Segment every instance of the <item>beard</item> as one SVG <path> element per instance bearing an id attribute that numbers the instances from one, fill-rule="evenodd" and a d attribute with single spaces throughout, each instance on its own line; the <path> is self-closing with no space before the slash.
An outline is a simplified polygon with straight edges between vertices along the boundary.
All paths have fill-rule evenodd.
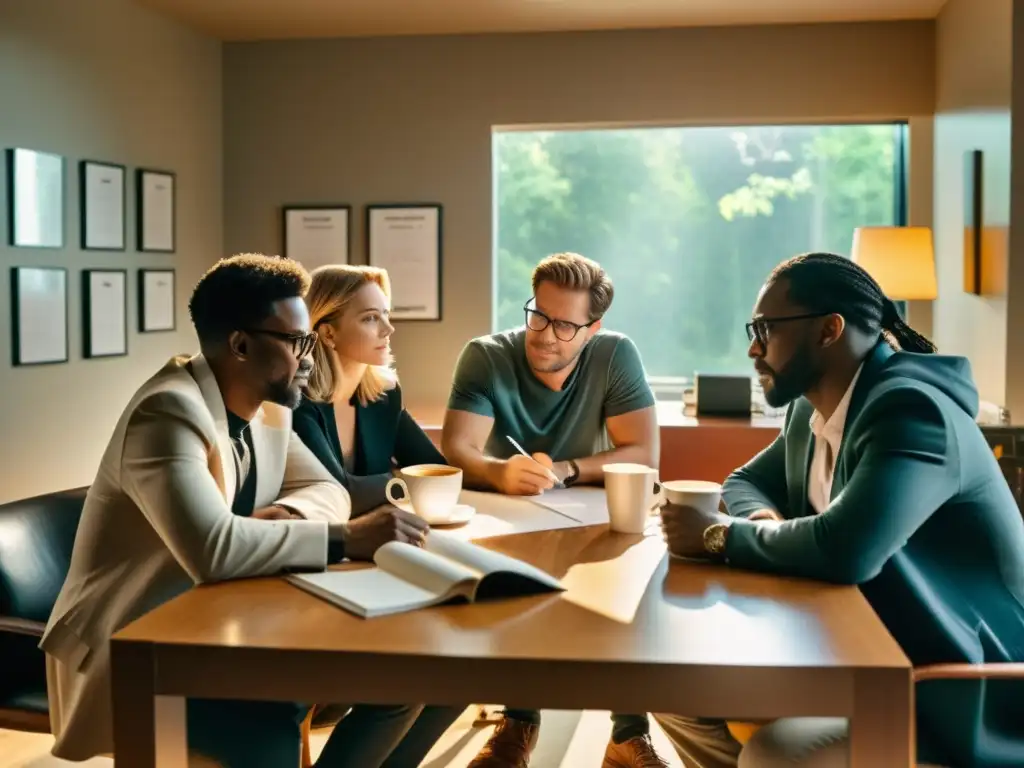
<path id="1" fill-rule="evenodd" d="M 781 370 L 775 371 L 762 362 L 759 371 L 770 374 L 770 386 L 764 386 L 764 400 L 770 407 L 777 408 L 787 405 L 797 398 L 802 396 L 820 381 L 823 373 L 820 363 L 815 359 L 814 350 L 810 344 L 805 344 L 799 348 Z"/>
<path id="2" fill-rule="evenodd" d="M 536 361 L 527 354 L 527 361 L 532 371 L 539 373 L 556 373 L 575 363 L 582 352 L 583 348 L 582 346 L 571 355 L 567 357 L 557 357 L 549 358 L 545 362 Z M 538 352 L 538 347 L 529 344 L 528 348 Z M 540 348 L 547 352 L 547 347 L 540 347 Z"/>
<path id="3" fill-rule="evenodd" d="M 300 366 L 295 376 L 289 379 L 278 379 L 269 382 L 265 400 L 294 410 L 302 403 L 302 392 L 313 366 Z"/>

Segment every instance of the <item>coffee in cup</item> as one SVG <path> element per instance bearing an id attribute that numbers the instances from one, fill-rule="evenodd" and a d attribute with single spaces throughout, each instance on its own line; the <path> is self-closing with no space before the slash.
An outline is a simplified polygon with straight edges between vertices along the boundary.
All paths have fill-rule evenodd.
<path id="1" fill-rule="evenodd" d="M 437 464 L 412 465 L 399 469 L 397 475 L 388 482 L 385 491 L 388 501 L 396 506 L 409 508 L 429 524 L 441 524 L 450 520 L 459 498 L 462 489 L 463 473 L 460 468 Z M 402 489 L 402 497 L 396 497 L 393 492 L 396 487 Z"/>
<path id="2" fill-rule="evenodd" d="M 605 491 L 609 515 L 609 526 L 612 531 L 635 534 L 643 533 L 649 520 L 651 514 L 660 504 L 663 498 L 657 470 L 640 464 L 625 463 L 603 465 Z"/>

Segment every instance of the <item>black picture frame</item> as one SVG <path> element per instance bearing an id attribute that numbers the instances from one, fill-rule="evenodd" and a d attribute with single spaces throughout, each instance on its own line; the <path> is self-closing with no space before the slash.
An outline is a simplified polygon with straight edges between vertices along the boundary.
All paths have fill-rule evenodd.
<path id="1" fill-rule="evenodd" d="M 143 268 L 138 270 L 137 280 L 138 302 L 138 333 L 151 333 L 172 332 L 176 330 L 177 307 L 176 302 L 176 274 L 174 268 Z M 147 322 L 147 276 L 169 275 L 171 282 L 171 326 L 150 327 Z"/>
<path id="2" fill-rule="evenodd" d="M 128 355 L 127 293 L 127 269 L 94 268 L 82 270 L 82 327 L 83 357 L 89 359 L 123 357 Z M 120 275 L 122 292 L 120 307 L 121 311 L 120 326 L 122 349 L 118 351 L 97 351 L 96 346 L 94 322 L 96 318 L 93 311 L 111 307 L 107 301 L 97 302 L 91 294 L 93 275 Z"/>
<path id="3" fill-rule="evenodd" d="M 281 252 L 284 257 L 298 261 L 309 271 L 325 264 L 351 264 L 352 254 L 352 205 L 345 203 L 320 203 L 316 204 L 288 204 L 281 207 Z M 326 212 L 339 213 L 344 214 L 346 230 L 344 242 L 344 259 L 337 259 L 334 254 L 318 254 L 310 257 L 289 247 L 290 218 L 292 214 L 314 214 Z"/>
<path id="4" fill-rule="evenodd" d="M 66 206 L 66 162 L 63 155 L 24 148 L 9 148 L 5 150 L 6 170 L 8 242 L 11 247 L 44 249 L 60 249 L 65 246 L 66 236 L 65 228 Z M 57 183 L 59 188 L 54 203 L 59 210 L 49 212 L 56 221 L 49 222 L 51 228 L 56 228 L 55 232 L 51 231 L 47 236 L 38 238 L 46 242 L 31 242 L 19 226 L 19 209 L 24 203 L 18 191 L 18 177 L 19 159 L 24 154 L 26 160 L 30 154 L 46 159 L 57 165 L 58 172 Z M 40 228 L 46 223 L 39 221 Z"/>
<path id="5" fill-rule="evenodd" d="M 122 252 L 127 250 L 127 169 L 125 165 L 110 162 L 90 160 L 82 160 L 79 164 L 79 208 L 80 230 L 80 246 L 82 250 L 103 251 L 117 251 Z M 120 172 L 120 243 L 115 245 L 95 244 L 95 233 L 90 233 L 88 224 L 89 220 L 89 209 L 90 205 L 87 186 L 89 167 L 113 169 Z"/>
<path id="6" fill-rule="evenodd" d="M 963 263 L 964 275 L 964 291 L 974 295 L 982 295 L 982 257 L 984 220 L 983 219 L 983 185 L 984 181 L 983 168 L 983 154 L 981 150 L 968 150 L 964 157 L 964 259 Z"/>
<path id="7" fill-rule="evenodd" d="M 443 282 L 443 262 L 444 208 L 441 203 L 431 202 L 412 202 L 408 203 L 377 203 L 367 204 L 365 208 L 365 236 L 366 259 L 368 265 L 387 268 L 392 286 L 392 299 L 391 320 L 398 322 L 439 322 L 443 320 L 443 301 L 444 297 Z M 374 258 L 374 251 L 372 219 L 376 212 L 404 210 L 412 211 L 419 209 L 428 209 L 436 211 L 437 217 L 436 248 L 436 312 L 428 316 L 410 317 L 404 307 L 394 304 L 397 283 L 401 278 L 402 270 L 396 268 L 392 265 L 383 264 Z"/>
<path id="8" fill-rule="evenodd" d="M 69 359 L 68 280 L 68 269 L 60 267 L 32 266 L 13 266 L 10 271 L 11 301 L 12 366 L 23 367 L 67 363 Z M 40 357 L 25 349 L 26 339 L 23 335 L 22 310 L 24 299 L 22 295 L 23 285 L 31 272 L 55 273 L 61 275 L 60 298 L 63 323 L 59 323 L 58 328 L 63 335 L 62 344 L 63 350 L 60 356 Z"/>
<path id="9" fill-rule="evenodd" d="M 141 167 L 136 169 L 135 188 L 136 208 L 136 249 L 141 252 L 172 253 L 176 252 L 176 212 L 177 176 L 173 171 Z M 168 226 L 170 241 L 168 245 L 158 244 L 154 245 L 153 240 L 159 240 L 156 233 L 147 231 L 147 217 L 151 206 L 155 206 L 156 200 L 147 200 L 147 184 L 151 176 L 154 181 L 161 179 L 170 184 L 170 222 L 160 222 Z"/>

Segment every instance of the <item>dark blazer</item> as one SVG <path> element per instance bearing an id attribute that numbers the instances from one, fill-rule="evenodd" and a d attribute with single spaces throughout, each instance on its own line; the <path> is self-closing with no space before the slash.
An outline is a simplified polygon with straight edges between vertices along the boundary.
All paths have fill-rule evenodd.
<path id="1" fill-rule="evenodd" d="M 730 527 L 725 552 L 732 566 L 857 585 L 915 666 L 946 662 L 1024 662 L 1024 521 L 988 444 L 975 421 L 979 401 L 966 358 L 896 352 L 881 342 L 867 357 L 854 390 L 835 467 L 830 507 L 815 515 L 807 499 L 807 477 L 815 439 L 809 423 L 814 409 L 803 397 L 791 406 L 780 438 L 725 481 L 724 496 L 730 515 L 745 517 L 758 509 L 773 508 L 788 519 L 778 527 L 739 520 Z M 916 686 L 918 754 L 920 761 L 952 766 L 1024 766 L 1024 684 L 1011 681 L 929 681 Z"/>
<path id="2" fill-rule="evenodd" d="M 363 406 L 356 399 L 355 450 L 353 473 L 346 472 L 332 403 L 317 403 L 305 397 L 293 415 L 293 429 L 303 442 L 338 481 L 347 488 L 351 497 L 353 518 L 386 502 L 385 489 L 393 468 L 422 464 L 447 464 L 445 458 L 403 406 L 401 389 L 396 385 L 375 401 Z"/>

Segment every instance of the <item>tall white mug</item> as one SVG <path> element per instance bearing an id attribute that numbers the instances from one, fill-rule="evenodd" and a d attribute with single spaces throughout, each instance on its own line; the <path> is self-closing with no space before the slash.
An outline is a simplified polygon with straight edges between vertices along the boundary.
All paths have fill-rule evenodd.
<path id="1" fill-rule="evenodd" d="M 662 487 L 665 500 L 670 504 L 694 508 L 708 514 L 712 514 L 719 511 L 722 494 L 722 485 L 715 482 L 696 480 L 676 480 L 663 483 Z"/>
<path id="2" fill-rule="evenodd" d="M 614 531 L 634 534 L 643 533 L 651 515 L 663 500 L 662 492 L 657 470 L 640 464 L 620 463 L 603 465 L 604 481 L 609 517 L 610 528 Z"/>

